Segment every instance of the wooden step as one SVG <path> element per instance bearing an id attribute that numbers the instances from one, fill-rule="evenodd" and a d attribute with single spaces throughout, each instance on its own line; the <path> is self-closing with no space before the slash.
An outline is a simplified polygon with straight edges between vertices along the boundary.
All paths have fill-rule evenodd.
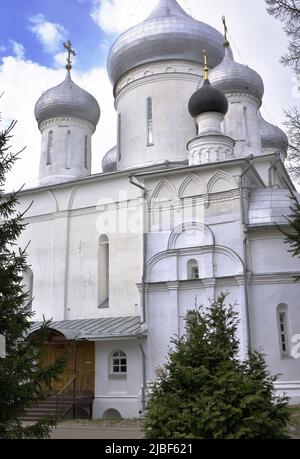
<path id="1" fill-rule="evenodd" d="M 58 415 L 62 420 L 72 408 L 74 400 L 72 395 L 68 395 L 59 399 L 57 404 L 57 396 L 51 396 L 47 399 L 39 403 L 32 407 L 25 410 L 25 414 L 21 421 L 30 422 L 35 422 L 39 421 L 42 417 L 49 416 L 54 416 Z M 86 393 L 82 394 L 77 394 L 75 400 L 77 407 L 81 407 L 91 405 L 94 397 L 92 393 Z"/>

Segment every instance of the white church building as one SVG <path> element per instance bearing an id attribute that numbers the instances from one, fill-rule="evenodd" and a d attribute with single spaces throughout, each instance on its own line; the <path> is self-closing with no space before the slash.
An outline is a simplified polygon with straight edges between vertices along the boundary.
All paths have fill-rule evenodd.
<path id="1" fill-rule="evenodd" d="M 284 166 L 288 143 L 287 137 L 279 128 L 265 121 L 260 113 L 264 91 L 263 80 L 254 70 L 235 61 L 230 46 L 225 37 L 212 27 L 189 16 L 175 0 L 160 0 L 149 18 L 120 35 L 111 47 L 107 61 L 107 70 L 112 83 L 117 115 L 117 145 L 104 156 L 102 173 L 91 174 L 91 140 L 100 118 L 100 108 L 95 98 L 73 82 L 69 63 L 65 80 L 56 87 L 46 90 L 36 103 L 35 115 L 42 138 L 38 187 L 21 191 L 18 208 L 23 211 L 33 202 L 25 217 L 26 227 L 19 244 L 24 247 L 30 241 L 25 282 L 33 302 L 35 328 L 44 318 L 53 319 L 50 352 L 55 356 L 67 341 L 77 342 L 76 372 L 78 392 L 93 391 L 93 418 L 100 418 L 119 414 L 124 418 L 136 417 L 144 411 L 147 385 L 156 378 L 165 362 L 171 337 L 184 333 L 186 312 L 196 305 L 206 304 L 221 292 L 229 291 L 228 302 L 236 302 L 240 318 L 239 334 L 242 358 L 248 347 L 264 349 L 271 373 L 281 375 L 276 385 L 279 392 L 285 392 L 295 400 L 300 396 L 300 360 L 292 357 L 292 340 L 300 331 L 299 286 L 293 279 L 300 274 L 299 260 L 291 256 L 277 225 L 286 225 L 291 205 L 289 188 L 296 190 Z M 63 379 L 66 384 L 75 371 L 69 366 Z"/>

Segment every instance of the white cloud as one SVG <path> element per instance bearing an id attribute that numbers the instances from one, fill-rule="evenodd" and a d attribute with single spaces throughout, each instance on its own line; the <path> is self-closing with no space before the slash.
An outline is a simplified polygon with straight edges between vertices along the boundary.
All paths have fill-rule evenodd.
<path id="1" fill-rule="evenodd" d="M 157 2 L 157 0 L 147 0 L 147 2 L 138 0 L 94 0 L 94 4 L 91 12 L 91 16 L 95 23 L 103 30 L 108 33 L 120 33 L 135 24 L 143 20 L 151 11 Z"/>
<path id="2" fill-rule="evenodd" d="M 6 51 L 6 47 L 4 45 L 0 45 L 0 52 L 5 52 Z"/>
<path id="3" fill-rule="evenodd" d="M 57 23 L 53 23 L 47 20 L 43 14 L 37 14 L 29 19 L 32 25 L 29 28 L 30 31 L 34 33 L 43 46 L 45 52 L 53 54 L 57 52 L 61 47 L 62 43 L 66 38 L 68 34 L 67 30 L 61 25 Z"/>
<path id="4" fill-rule="evenodd" d="M 53 58 L 54 62 L 54 66 L 57 68 L 63 68 L 66 66 L 67 62 L 67 57 L 66 52 L 60 52 L 56 54 L 55 54 Z M 73 68 L 77 61 L 77 56 L 73 56 L 72 59 L 72 67 L 73 65 Z"/>
<path id="5" fill-rule="evenodd" d="M 65 65 L 66 65 L 66 54 L 65 52 L 61 52 L 54 55 L 54 63 L 56 67 L 61 68 Z"/>
<path id="6" fill-rule="evenodd" d="M 24 59 L 25 55 L 25 50 L 24 46 L 20 43 L 17 42 L 13 40 L 10 40 L 11 46 L 14 54 L 17 59 L 20 60 Z"/>

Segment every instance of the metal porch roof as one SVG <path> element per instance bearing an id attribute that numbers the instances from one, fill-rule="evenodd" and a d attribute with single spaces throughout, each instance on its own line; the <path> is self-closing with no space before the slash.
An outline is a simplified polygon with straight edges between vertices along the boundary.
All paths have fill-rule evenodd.
<path id="1" fill-rule="evenodd" d="M 132 317 L 106 318 L 95 319 L 75 320 L 69 320 L 56 322 L 52 322 L 49 328 L 63 334 L 68 340 L 89 340 L 91 341 L 103 338 L 116 338 L 136 336 L 141 333 L 141 320 L 140 316 L 136 316 Z M 43 322 L 35 322 L 30 329 L 30 334 L 38 330 L 41 326 Z"/>

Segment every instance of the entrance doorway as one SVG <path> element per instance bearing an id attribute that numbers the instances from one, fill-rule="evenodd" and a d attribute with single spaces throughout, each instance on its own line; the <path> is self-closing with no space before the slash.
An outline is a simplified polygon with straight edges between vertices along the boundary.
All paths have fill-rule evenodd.
<path id="1" fill-rule="evenodd" d="M 41 364 L 44 366 L 48 366 L 52 364 L 62 355 L 67 351 L 67 362 L 66 367 L 60 378 L 53 386 L 53 390 L 57 392 L 68 386 L 68 384 L 76 376 L 76 393 L 81 394 L 94 393 L 95 387 L 95 343 L 93 342 L 68 341 L 62 334 L 51 330 L 48 337 L 48 342 L 43 346 Z M 70 391 L 73 391 L 73 385 L 70 383 Z"/>

